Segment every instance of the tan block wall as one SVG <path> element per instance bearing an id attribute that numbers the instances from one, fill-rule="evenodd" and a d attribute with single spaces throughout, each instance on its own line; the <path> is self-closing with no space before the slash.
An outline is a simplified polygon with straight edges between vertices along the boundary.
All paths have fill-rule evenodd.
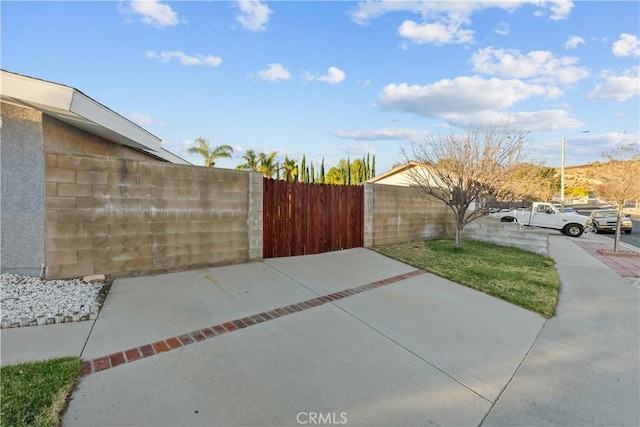
<path id="1" fill-rule="evenodd" d="M 545 256 L 549 256 L 549 237 L 548 230 L 527 229 L 518 223 L 502 223 L 498 218 L 492 217 L 482 217 L 464 227 L 463 238 L 497 244 L 502 246 L 515 247 Z"/>
<path id="2" fill-rule="evenodd" d="M 44 114 L 42 117 L 43 135 L 45 152 L 74 155 L 105 156 L 128 159 L 147 160 L 155 160 L 157 159 L 146 153 L 121 145 L 112 142 L 95 135 L 89 133 Z"/>
<path id="3" fill-rule="evenodd" d="M 160 162 L 49 153 L 45 156 L 46 260 L 46 278 L 66 278 L 98 273 L 122 276 L 161 272 L 249 261 L 249 172 L 179 165 Z"/>
<path id="4" fill-rule="evenodd" d="M 455 223 L 452 213 L 443 203 L 431 198 L 427 198 L 418 188 L 375 184 L 365 184 L 365 247 L 404 242 L 420 239 L 426 239 L 440 237 L 455 237 Z"/>
<path id="5" fill-rule="evenodd" d="M 263 258 L 263 177 L 261 173 L 252 172 L 249 176 L 249 195 L 248 218 L 249 259 L 253 260 L 258 260 Z"/>

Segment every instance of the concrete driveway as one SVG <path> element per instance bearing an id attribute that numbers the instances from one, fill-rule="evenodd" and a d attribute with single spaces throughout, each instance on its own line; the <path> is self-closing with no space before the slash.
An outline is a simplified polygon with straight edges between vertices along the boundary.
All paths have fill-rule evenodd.
<path id="1" fill-rule="evenodd" d="M 163 275 L 116 280 L 82 353 L 85 372 L 64 419 L 64 425 L 222 425 L 245 426 L 333 424 L 364 425 L 481 425 L 525 359 L 546 321 L 540 316 L 363 249 L 302 257 L 270 259 L 263 262 Z"/>

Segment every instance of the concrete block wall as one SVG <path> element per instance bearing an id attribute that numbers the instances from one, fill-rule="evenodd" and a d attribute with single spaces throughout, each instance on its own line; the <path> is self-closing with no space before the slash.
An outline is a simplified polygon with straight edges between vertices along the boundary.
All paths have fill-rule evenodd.
<path id="1" fill-rule="evenodd" d="M 250 248 L 250 235 L 254 240 L 254 247 L 260 244 L 255 237 L 262 224 L 248 214 L 250 205 L 260 198 L 261 186 L 254 185 L 257 178 L 248 172 L 180 165 L 151 161 L 46 153 L 45 157 L 46 259 L 46 278 L 66 278 L 95 273 L 126 275 L 161 272 L 248 261 L 258 253 L 255 247 Z"/>
<path id="2" fill-rule="evenodd" d="M 132 159 L 146 161 L 158 160 L 145 152 L 139 151 L 126 146 L 121 145 L 92 134 L 44 114 L 42 116 L 42 131 L 45 152 L 52 153 L 85 156 L 101 156 L 125 159 Z"/>
<path id="3" fill-rule="evenodd" d="M 43 134 L 42 125 L 43 115 L 38 111 L 2 102 L 0 108 L 0 242 L 0 263 L 3 272 L 39 276 L 45 259 L 44 239 L 45 227 L 45 211 L 43 203 L 45 189 L 44 178 L 45 169 L 44 164 Z"/>
<path id="4" fill-rule="evenodd" d="M 249 259 L 254 260 L 262 259 L 263 255 L 263 177 L 261 173 L 251 172 L 249 175 L 248 187 L 249 185 L 248 194 L 248 220 L 247 218 L 248 231 Z"/>
<path id="5" fill-rule="evenodd" d="M 523 228 L 519 223 L 501 223 L 498 218 L 484 217 L 472 222 L 466 226 L 463 232 L 463 239 L 475 240 L 498 244 L 504 246 L 515 247 L 539 254 L 545 256 L 549 256 L 549 235 L 545 232 Z"/>
<path id="6" fill-rule="evenodd" d="M 364 243 L 366 247 L 440 237 L 453 237 L 455 233 L 455 224 L 450 210 L 441 202 L 425 196 L 419 188 L 366 183 L 365 188 L 365 230 Z"/>

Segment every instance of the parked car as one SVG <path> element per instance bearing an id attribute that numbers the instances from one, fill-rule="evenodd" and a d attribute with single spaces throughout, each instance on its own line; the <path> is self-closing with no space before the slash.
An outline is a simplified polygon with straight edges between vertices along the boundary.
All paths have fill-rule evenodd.
<path id="1" fill-rule="evenodd" d="M 534 202 L 530 209 L 515 209 L 507 211 L 502 211 L 488 214 L 491 216 L 499 218 L 501 222 L 517 222 L 526 226 L 532 226 L 559 230 L 566 235 L 573 237 L 580 237 L 583 233 L 585 227 L 589 219 L 588 217 L 574 213 L 566 212 L 562 212 L 550 203 L 538 202 Z"/>
<path id="2" fill-rule="evenodd" d="M 596 233 L 608 231 L 609 232 L 615 232 L 617 220 L 617 210 L 595 210 L 591 212 L 588 223 Z M 632 233 L 633 224 L 630 218 L 624 215 L 621 218 L 621 232 L 628 234 Z"/>

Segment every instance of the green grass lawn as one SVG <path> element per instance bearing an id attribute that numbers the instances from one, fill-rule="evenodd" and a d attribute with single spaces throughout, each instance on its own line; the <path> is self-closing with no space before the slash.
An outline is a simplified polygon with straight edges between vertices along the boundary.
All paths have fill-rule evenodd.
<path id="1" fill-rule="evenodd" d="M 455 250 L 453 240 L 438 239 L 389 245 L 374 248 L 379 253 L 463 285 L 502 299 L 549 318 L 553 316 L 557 302 L 559 286 L 559 279 L 552 259 L 519 249 L 475 241 L 464 241 L 461 250 Z"/>
<path id="2" fill-rule="evenodd" d="M 81 363 L 78 357 L 68 357 L 39 362 L 34 362 L 0 367 L 0 421 L 2 427 L 35 426 L 42 427 L 61 426 L 60 414 L 65 407 L 68 396 L 74 388 L 79 378 Z"/>

